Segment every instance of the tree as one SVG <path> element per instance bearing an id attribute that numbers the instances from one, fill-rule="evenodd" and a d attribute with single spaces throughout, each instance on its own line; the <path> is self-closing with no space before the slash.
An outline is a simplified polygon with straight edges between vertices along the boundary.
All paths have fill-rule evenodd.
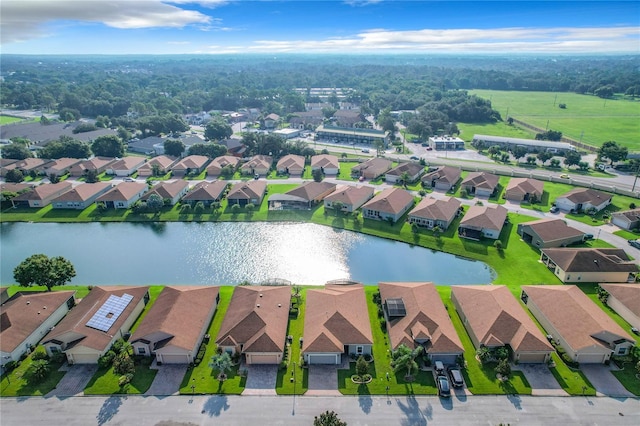
<path id="1" fill-rule="evenodd" d="M 537 157 L 529 155 L 531 156 L 527 156 L 526 161 L 527 164 L 530 165 L 535 165 L 536 161 L 536 158 Z"/>
<path id="2" fill-rule="evenodd" d="M 605 85 L 597 88 L 594 90 L 594 94 L 599 97 L 604 99 L 613 97 L 614 92 L 614 90 L 613 86 L 609 85 Z"/>
<path id="3" fill-rule="evenodd" d="M 231 210 L 234 215 L 239 213 L 241 209 L 241 206 L 238 204 L 234 204 L 231 206 Z"/>
<path id="4" fill-rule="evenodd" d="M 500 360 L 495 368 L 495 372 L 500 375 L 504 378 L 508 378 L 511 374 L 511 367 L 508 359 L 504 359 Z"/>
<path id="5" fill-rule="evenodd" d="M 252 203 L 248 203 L 245 207 L 246 212 L 248 216 L 254 215 L 253 214 L 257 206 Z"/>
<path id="6" fill-rule="evenodd" d="M 527 152 L 526 148 L 518 146 L 518 147 L 513 148 L 511 152 L 514 158 L 517 160 L 524 157 L 527 153 Z"/>
<path id="7" fill-rule="evenodd" d="M 613 165 L 614 162 L 622 161 L 626 159 L 628 154 L 628 148 L 617 144 L 617 142 L 613 141 L 607 141 L 599 148 L 597 153 L 599 158 L 606 158 L 610 160 L 610 164 Z"/>
<path id="8" fill-rule="evenodd" d="M 50 183 L 55 184 L 60 182 L 60 176 L 56 175 L 58 174 L 50 173 L 52 174 L 49 174 L 48 178 L 50 182 Z"/>
<path id="9" fill-rule="evenodd" d="M 91 145 L 91 149 L 96 156 L 113 157 L 123 157 L 125 150 L 124 144 L 120 138 L 114 135 L 104 135 L 106 136 L 101 136 L 95 139 Z"/>
<path id="10" fill-rule="evenodd" d="M 160 195 L 154 193 L 150 195 L 146 202 L 147 209 L 152 212 L 157 212 L 161 210 L 164 205 L 164 201 Z"/>
<path id="11" fill-rule="evenodd" d="M 226 179 L 230 179 L 234 175 L 235 171 L 235 167 L 230 164 L 229 164 L 222 168 L 222 169 L 220 173 L 220 176 Z"/>
<path id="12" fill-rule="evenodd" d="M 97 170 L 91 169 L 87 169 L 84 173 L 85 182 L 88 183 L 95 183 L 99 181 L 98 174 Z"/>
<path id="13" fill-rule="evenodd" d="M 565 154 L 564 164 L 570 167 L 570 166 L 574 166 L 579 164 L 581 160 L 581 156 L 578 152 L 574 151 L 567 151 Z"/>
<path id="14" fill-rule="evenodd" d="M 542 151 L 537 154 L 538 161 L 539 159 L 544 167 L 545 162 L 553 158 L 553 154 L 552 154 L 545 150 Z"/>
<path id="15" fill-rule="evenodd" d="M 322 181 L 324 176 L 323 175 L 322 169 L 318 168 L 318 169 L 312 171 L 312 176 L 314 181 L 316 182 L 320 182 Z"/>
<path id="16" fill-rule="evenodd" d="M 34 285 L 45 285 L 50 292 L 53 286 L 60 286 L 71 280 L 76 274 L 74 266 L 67 260 L 60 256 L 50 258 L 43 254 L 35 254 L 26 259 L 17 266 L 14 270 L 14 278 L 18 284 L 24 287 L 28 287 Z"/>
<path id="17" fill-rule="evenodd" d="M 333 411 L 327 411 L 319 415 L 321 416 L 315 416 L 313 426 L 347 426 L 347 423 L 339 419 L 338 415 Z"/>
<path id="18" fill-rule="evenodd" d="M 221 119 L 212 120 L 206 125 L 204 135 L 206 139 L 218 141 L 224 139 L 228 138 L 234 133 L 230 125 Z"/>
<path id="19" fill-rule="evenodd" d="M 418 346 L 412 350 L 404 344 L 401 344 L 397 349 L 392 352 L 392 360 L 391 364 L 395 372 L 401 371 L 405 369 L 407 370 L 407 376 L 411 376 L 411 372 L 418 369 L 418 365 L 415 360 L 423 351 L 423 346 Z"/>
<path id="20" fill-rule="evenodd" d="M 50 142 L 40 150 L 39 155 L 42 158 L 56 159 L 63 158 L 87 158 L 91 156 L 91 150 L 88 144 L 79 140 L 66 136 L 61 136 L 58 140 Z"/>
<path id="21" fill-rule="evenodd" d="M 169 139 L 164 142 L 164 148 L 165 154 L 169 156 L 180 157 L 185 150 L 185 146 L 183 142 L 179 140 Z"/>
<path id="22" fill-rule="evenodd" d="M 198 201 L 195 205 L 193 209 L 194 214 L 200 214 L 204 213 L 205 207 L 203 202 L 202 201 Z"/>
<path id="23" fill-rule="evenodd" d="M 224 351 L 222 353 L 214 355 L 211 359 L 210 367 L 218 371 L 218 380 L 222 381 L 226 380 L 226 371 L 230 370 L 232 366 L 232 361 L 230 356 L 228 352 Z"/>
<path id="24" fill-rule="evenodd" d="M 25 372 L 26 379 L 30 383 L 37 383 L 41 382 L 48 376 L 50 369 L 50 365 L 48 360 L 44 359 L 39 359 L 41 360 L 36 360 L 31 363 Z"/>
<path id="25" fill-rule="evenodd" d="M 500 146 L 496 145 L 492 145 L 494 146 L 489 147 L 488 151 L 487 151 L 490 156 L 494 158 L 496 158 L 500 155 L 501 151 L 501 150 Z"/>
<path id="26" fill-rule="evenodd" d="M 120 375 L 132 374 L 135 373 L 135 366 L 134 362 L 132 358 L 128 352 L 124 350 L 117 354 L 113 361 L 113 370 L 115 374 Z"/>
<path id="27" fill-rule="evenodd" d="M 501 240 L 495 240 L 494 245 L 495 248 L 500 252 L 504 251 L 503 250 L 503 244 Z"/>
<path id="28" fill-rule="evenodd" d="M 363 376 L 369 373 L 369 364 L 364 358 L 361 354 L 357 359 L 356 364 L 356 374 L 357 374 L 362 377 Z"/>
<path id="29" fill-rule="evenodd" d="M 376 148 L 376 152 L 377 156 L 382 156 L 380 155 L 384 154 L 385 149 L 385 145 L 384 141 L 380 139 L 376 139 L 374 142 L 374 147 Z"/>
<path id="30" fill-rule="evenodd" d="M 34 157 L 30 150 L 23 144 L 17 143 L 12 143 L 2 147 L 1 151 L 2 155 L 2 158 L 9 159 L 23 160 L 24 159 Z"/>
<path id="31" fill-rule="evenodd" d="M 589 163 L 587 162 L 580 161 L 578 164 L 579 170 L 585 172 L 589 170 Z"/>
<path id="32" fill-rule="evenodd" d="M 192 145 L 189 149 L 189 155 L 199 155 L 206 156 L 210 158 L 214 158 L 225 155 L 227 152 L 227 147 L 223 145 L 215 143 L 210 143 L 206 144 L 196 144 Z"/>
<path id="33" fill-rule="evenodd" d="M 406 190 L 408 182 L 409 184 L 410 176 L 408 172 L 403 172 L 400 176 L 400 181 Z"/>
<path id="34" fill-rule="evenodd" d="M 502 153 L 500 157 L 500 159 L 503 163 L 507 163 L 508 162 L 510 157 L 508 153 Z"/>
<path id="35" fill-rule="evenodd" d="M 23 181 L 24 180 L 24 176 L 21 170 L 17 169 L 11 169 L 6 172 L 5 178 L 7 182 L 15 183 L 19 183 Z"/>
<path id="36" fill-rule="evenodd" d="M 556 141 L 560 141 L 562 138 L 562 132 L 559 131 L 549 130 L 542 133 L 540 133 L 536 134 L 535 139 L 537 140 Z"/>
<path id="37" fill-rule="evenodd" d="M 560 160 L 556 158 L 552 158 L 550 161 L 550 167 L 553 168 L 559 168 L 560 166 Z"/>

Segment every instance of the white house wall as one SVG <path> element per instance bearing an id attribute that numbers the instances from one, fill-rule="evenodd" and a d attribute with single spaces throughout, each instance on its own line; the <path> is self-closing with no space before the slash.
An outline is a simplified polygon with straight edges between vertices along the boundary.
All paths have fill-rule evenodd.
<path id="1" fill-rule="evenodd" d="M 607 305 L 610 307 L 624 319 L 633 327 L 640 329 L 640 318 L 624 305 L 620 301 L 614 297 L 610 295 L 607 301 Z"/>

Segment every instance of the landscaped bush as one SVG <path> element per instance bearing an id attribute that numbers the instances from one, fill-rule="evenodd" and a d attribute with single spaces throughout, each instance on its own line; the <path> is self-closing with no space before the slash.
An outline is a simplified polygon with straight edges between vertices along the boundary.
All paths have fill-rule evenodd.
<path id="1" fill-rule="evenodd" d="M 48 375 L 50 370 L 50 366 L 49 361 L 45 360 L 38 360 L 32 362 L 25 372 L 25 377 L 28 383 L 35 383 L 43 381 Z"/>
<path id="2" fill-rule="evenodd" d="M 102 356 L 98 359 L 98 364 L 100 368 L 107 368 L 111 366 L 116 356 L 116 353 L 112 350 L 110 350 L 107 352 Z"/>
<path id="3" fill-rule="evenodd" d="M 34 351 L 32 355 L 32 359 L 33 361 L 42 360 L 47 360 L 50 358 L 49 357 L 44 348 L 45 347 L 40 346 Z"/>
<path id="4" fill-rule="evenodd" d="M 12 361 L 7 362 L 4 366 L 5 373 L 8 373 L 12 371 L 17 368 L 20 364 L 21 363 L 12 360 Z"/>

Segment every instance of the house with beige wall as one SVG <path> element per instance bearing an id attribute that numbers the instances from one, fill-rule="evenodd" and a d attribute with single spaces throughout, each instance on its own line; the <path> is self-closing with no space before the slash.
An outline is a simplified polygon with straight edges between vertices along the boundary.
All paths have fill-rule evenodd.
<path id="1" fill-rule="evenodd" d="M 601 287 L 609 293 L 607 300 L 607 305 L 610 307 L 624 319 L 633 327 L 640 330 L 640 285 L 636 284 L 625 284 L 602 284 Z"/>
<path id="2" fill-rule="evenodd" d="M 624 250 L 616 248 L 550 248 L 541 250 L 540 261 L 564 283 L 597 282 L 602 283 L 607 282 L 618 283 L 633 280 L 638 272 L 638 265 L 628 257 Z"/>

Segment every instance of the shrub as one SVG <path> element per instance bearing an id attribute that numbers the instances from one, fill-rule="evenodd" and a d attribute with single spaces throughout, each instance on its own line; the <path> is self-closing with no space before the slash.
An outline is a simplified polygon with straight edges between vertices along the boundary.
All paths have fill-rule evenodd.
<path id="1" fill-rule="evenodd" d="M 498 363 L 495 369 L 496 373 L 499 374 L 504 377 L 509 377 L 511 374 L 511 368 L 508 359 L 503 359 L 498 362 Z"/>
<path id="2" fill-rule="evenodd" d="M 6 373 L 8 373 L 12 371 L 18 367 L 20 363 L 12 360 L 4 364 L 4 369 Z"/>
<path id="3" fill-rule="evenodd" d="M 133 374 L 135 371 L 135 366 L 132 358 L 125 352 L 118 354 L 114 359 L 113 364 L 114 373 L 120 375 Z"/>
<path id="4" fill-rule="evenodd" d="M 120 387 L 122 387 L 128 384 L 132 381 L 133 377 L 133 375 L 132 373 L 128 373 L 119 377 L 118 383 Z"/>
<path id="5" fill-rule="evenodd" d="M 61 352 L 55 352 L 51 355 L 50 360 L 50 362 L 57 364 L 62 364 L 66 358 L 66 356 Z"/>
<path id="6" fill-rule="evenodd" d="M 363 356 L 359 356 L 356 362 L 356 373 L 361 376 L 368 374 L 369 368 L 369 363 L 365 360 Z"/>
<path id="7" fill-rule="evenodd" d="M 38 360 L 32 362 L 30 366 L 26 369 L 25 376 L 26 380 L 30 383 L 35 383 L 40 382 L 46 378 L 49 373 L 50 369 L 49 361 L 45 360 Z"/>
<path id="8" fill-rule="evenodd" d="M 49 357 L 44 348 L 45 347 L 40 346 L 34 351 L 32 355 L 32 359 L 33 361 L 42 360 L 47 360 L 50 358 Z"/>
<path id="9" fill-rule="evenodd" d="M 509 358 L 509 351 L 505 346 L 498 348 L 494 351 L 494 355 L 496 359 L 500 360 L 504 360 Z"/>

